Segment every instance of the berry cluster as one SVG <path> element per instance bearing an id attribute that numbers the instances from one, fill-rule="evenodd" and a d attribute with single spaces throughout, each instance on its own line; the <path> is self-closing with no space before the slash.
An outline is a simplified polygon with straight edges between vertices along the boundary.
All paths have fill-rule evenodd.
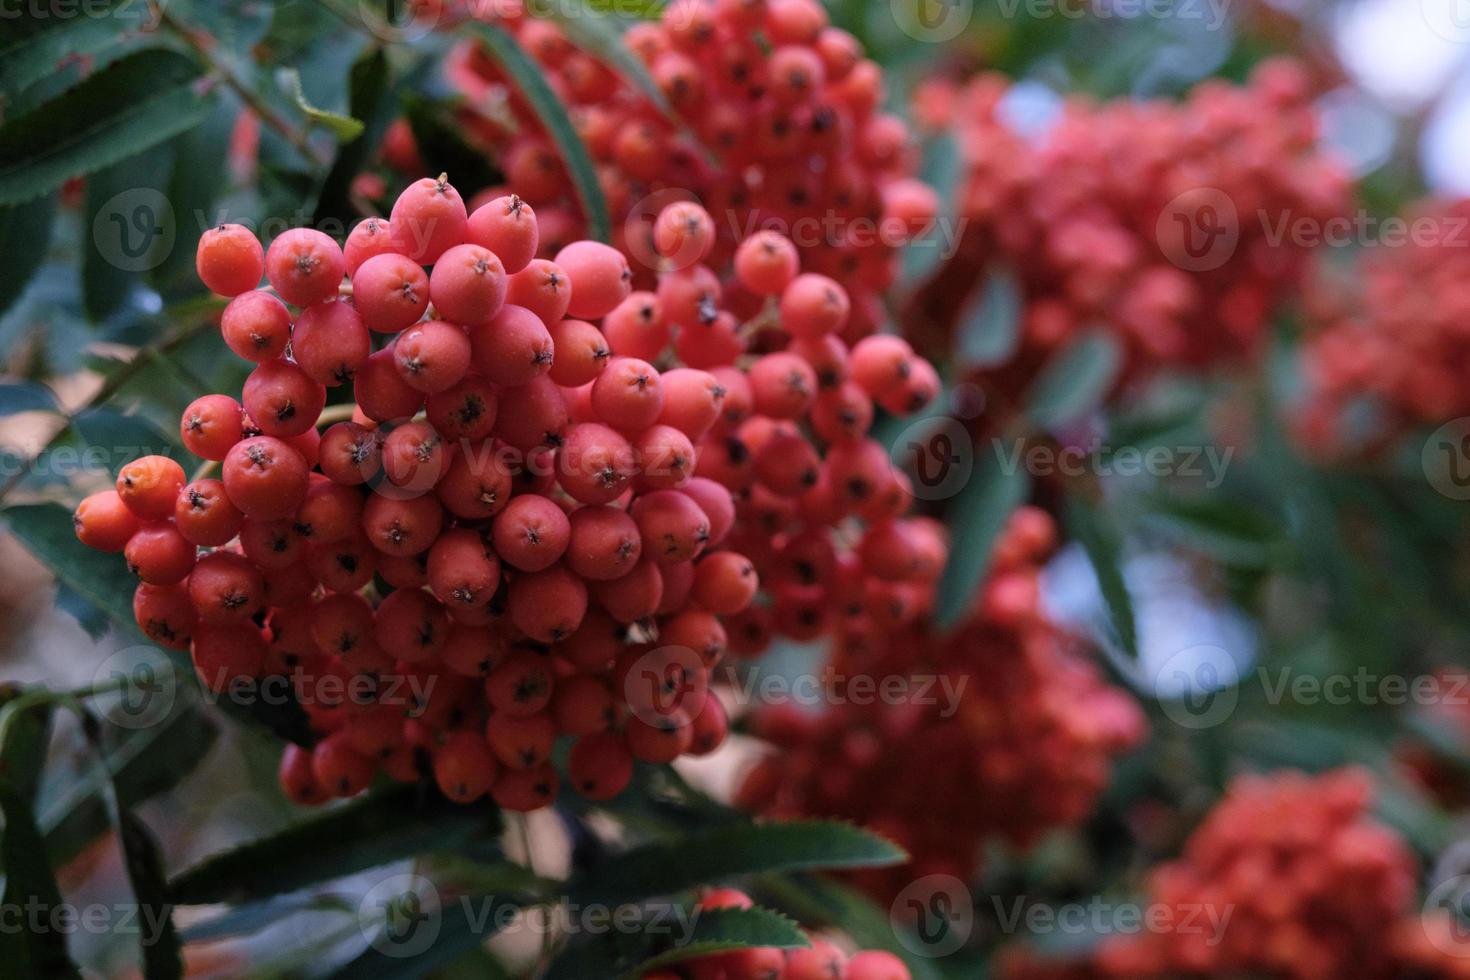
<path id="1" fill-rule="evenodd" d="M 810 947 L 787 950 L 776 948 L 751 948 L 700 957 L 684 961 L 675 969 L 643 974 L 642 980 L 910 980 L 911 972 L 897 956 L 884 951 L 862 951 L 849 956 L 835 943 L 816 935 L 807 935 Z M 696 906 L 699 910 L 743 909 L 753 907 L 752 899 L 740 891 L 726 888 L 709 890 Z"/>
<path id="2" fill-rule="evenodd" d="M 819 715 L 774 708 L 757 717 L 754 730 L 781 749 L 751 770 L 740 792 L 741 805 L 777 816 L 820 815 L 855 820 L 900 843 L 913 857 L 912 867 L 865 874 L 865 883 L 876 896 L 892 896 L 916 875 L 944 873 L 969 881 L 988 838 L 1028 847 L 1048 830 L 1083 820 L 1106 783 L 1111 758 L 1142 739 L 1144 718 L 1125 694 L 1105 685 L 1093 667 L 1046 617 L 1039 603 L 1039 566 L 1055 546 L 1055 522 L 1040 509 L 1025 507 L 1013 515 L 996 549 L 992 569 L 971 619 L 948 637 L 939 637 L 920 624 L 887 639 L 849 632 L 836 645 L 831 667 L 838 677 L 908 678 L 916 696 L 897 705 L 842 704 Z M 939 690 L 956 692 L 952 703 L 933 694 Z"/>
<path id="3" fill-rule="evenodd" d="M 1188 840 L 1181 857 L 1152 871 L 1147 886 L 1148 902 L 1170 909 L 1205 907 L 1232 910 L 1228 923 L 1218 934 L 1208 929 L 1158 931 L 1107 941 L 1098 953 L 1099 965 L 1108 977 L 1150 977 L 1258 975 L 1287 980 L 1345 980 L 1423 975 L 1407 967 L 1400 936 L 1419 927 L 1415 858 L 1403 839 L 1369 817 L 1372 788 L 1368 775 L 1354 770 L 1341 770 L 1316 777 L 1290 772 L 1239 778 Z M 1403 921 L 1409 929 L 1392 928 Z"/>
<path id="4" fill-rule="evenodd" d="M 505 27 L 540 66 L 568 108 L 595 162 L 623 250 L 640 261 L 634 271 L 644 278 L 655 266 L 648 222 L 673 195 L 692 196 L 720 218 L 708 264 L 723 273 L 741 241 L 757 229 L 778 230 L 798 244 L 805 267 L 835 279 L 849 291 L 852 310 L 844 337 L 850 342 L 873 332 L 884 317 L 880 297 L 896 276 L 896 249 L 932 224 L 939 206 L 935 193 L 912 177 L 915 161 L 907 124 L 883 111 L 884 74 L 849 33 L 829 25 L 826 9 L 816 0 L 679 0 L 666 6 L 660 19 L 636 24 L 625 35 L 626 46 L 642 62 L 668 105 L 663 108 L 588 52 L 578 49 L 554 22 L 529 15 L 520 0 L 468 4 L 471 13 Z M 445 74 L 465 97 L 462 121 L 467 132 L 502 166 L 507 184 L 541 211 L 547 242 L 561 242 L 584 227 L 564 166 L 540 122 L 475 42 L 463 42 L 449 55 Z M 760 297 L 737 288 L 726 300 L 742 317 L 755 313 Z M 414 156 L 400 126 L 384 156 L 411 164 Z"/>
<path id="5" fill-rule="evenodd" d="M 1470 313 L 1470 263 L 1463 234 L 1470 217 L 1470 199 L 1422 202 L 1403 217 L 1410 234 L 1400 246 L 1369 249 L 1347 267 L 1325 267 L 1308 295 L 1313 332 L 1305 346 L 1305 367 L 1312 393 L 1296 422 L 1308 444 L 1318 449 L 1376 442 L 1419 424 L 1437 425 L 1470 412 L 1470 397 L 1461 389 L 1470 364 L 1470 333 L 1464 328 Z"/>
<path id="6" fill-rule="evenodd" d="M 1039 365 L 1082 330 L 1103 324 L 1125 350 L 1125 376 L 1136 377 L 1163 367 L 1198 369 L 1250 357 L 1259 351 L 1273 307 L 1302 279 L 1308 250 L 1289 233 L 1275 234 L 1282 222 L 1320 224 L 1346 211 L 1350 186 L 1343 170 L 1317 147 L 1309 84 L 1297 66 L 1277 61 L 1262 63 L 1245 86 L 1206 81 L 1180 104 L 1123 100 L 1101 104 L 1073 97 L 1039 136 L 1024 135 L 1007 125 L 1008 78 L 982 75 L 960 90 L 948 82 L 932 81 L 921 95 L 920 116 L 957 133 L 966 170 L 957 200 L 967 225 L 959 252 L 914 299 L 906 328 L 920 350 L 947 350 L 989 267 L 1004 267 L 1016 275 L 1023 303 L 1017 353 L 992 381 L 998 403 L 1019 395 L 1006 386 L 1027 384 Z"/>
<path id="7" fill-rule="evenodd" d="M 923 407 L 938 386 L 933 370 L 893 337 L 870 337 L 850 351 L 837 337 L 849 313 L 846 292 L 829 278 L 800 272 L 794 246 L 769 233 L 743 243 L 734 267 L 743 286 L 771 299 L 761 354 L 745 354 L 749 333 L 720 308 L 721 285 L 702 265 L 666 274 L 655 293 L 633 292 L 626 258 L 610 246 L 580 240 L 539 261 L 537 216 L 519 197 L 496 199 L 470 213 L 443 176 L 413 183 L 385 219 L 363 220 L 342 246 L 310 228 L 284 232 L 266 250 L 245 228 L 224 225 L 203 235 L 196 265 L 206 286 L 231 299 L 220 320 L 225 343 L 255 364 L 239 401 L 218 393 L 195 400 L 180 421 L 184 445 L 221 471 L 189 482 L 178 462 L 154 455 L 126 465 L 114 490 L 88 497 L 74 515 L 78 537 L 92 548 L 122 552 L 141 581 L 134 604 L 139 624 L 156 642 L 191 651 L 199 677 L 216 691 L 261 675 L 288 675 L 320 738 L 314 749 L 287 748 L 280 775 L 290 797 L 308 803 L 360 792 L 378 769 L 405 780 L 429 765 L 446 795 L 467 802 L 488 793 L 505 808 L 534 809 L 555 797 L 558 775 L 547 760 L 557 736 L 574 736 L 567 773 L 584 797 L 608 800 L 628 783 L 635 759 L 655 764 L 713 751 L 726 737 L 727 719 L 708 677 L 728 647 L 723 617 L 749 615 L 763 574 L 732 544 L 765 533 L 757 559 L 781 559 L 773 608 L 758 617 L 806 633 L 821 624 L 826 572 L 813 543 L 867 521 L 848 582 L 885 609 L 899 595 L 911 616 L 944 559 L 943 543 L 923 525 L 899 520 L 908 498 L 881 448 L 864 437 L 877 402 L 898 412 Z M 686 202 L 659 216 L 658 249 L 705 256 L 714 245 L 709 215 Z M 318 435 L 330 389 L 351 383 L 350 413 Z M 803 527 L 805 550 L 786 549 L 787 525 Z M 327 699 L 329 686 L 365 696 Z"/>

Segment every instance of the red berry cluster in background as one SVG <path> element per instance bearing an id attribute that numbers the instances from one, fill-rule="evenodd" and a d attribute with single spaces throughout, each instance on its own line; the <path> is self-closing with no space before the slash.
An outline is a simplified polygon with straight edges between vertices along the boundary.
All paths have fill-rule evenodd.
<path id="1" fill-rule="evenodd" d="M 1313 777 L 1294 772 L 1239 777 L 1186 843 L 1182 856 L 1151 871 L 1144 900 L 1150 908 L 1174 911 L 1179 928 L 1159 929 L 1106 939 L 1090 963 L 1054 964 L 1027 953 L 1012 954 L 1003 975 L 1009 980 L 1060 978 L 1232 977 L 1248 975 L 1284 980 L 1372 980 L 1466 976 L 1469 971 L 1463 941 L 1453 941 L 1446 922 L 1419 913 L 1416 858 L 1397 833 L 1371 819 L 1372 783 L 1365 773 L 1348 768 Z M 1183 913 L 1192 909 L 1211 909 L 1222 926 L 1183 928 Z"/>
<path id="2" fill-rule="evenodd" d="M 864 884 L 878 897 L 892 897 L 917 875 L 944 874 L 970 881 L 987 840 L 999 839 L 1026 848 L 1048 831 L 1083 820 L 1106 784 L 1112 758 L 1142 740 L 1144 720 L 1136 704 L 1121 691 L 1107 686 L 1073 641 L 1049 621 L 1039 603 L 1039 568 L 1055 546 L 1056 527 L 1046 512 L 1026 506 L 1014 514 L 997 545 L 992 568 L 971 618 L 947 637 L 919 624 L 887 638 L 853 630 L 839 636 L 830 666 L 837 677 L 908 678 L 929 694 L 897 704 L 842 703 L 817 714 L 774 707 L 757 716 L 753 729 L 779 749 L 750 771 L 738 797 L 742 805 L 773 816 L 828 816 L 854 820 L 900 843 L 914 859 L 907 867 L 864 874 Z M 938 695 L 946 686 L 960 694 L 955 705 Z"/>
<path id="3" fill-rule="evenodd" d="M 624 43 L 645 66 L 667 103 L 667 111 L 593 55 L 576 47 L 556 23 L 527 15 L 520 0 L 468 4 L 471 13 L 505 27 L 546 73 L 596 163 L 622 249 L 635 258 L 652 257 L 647 222 L 658 210 L 643 214 L 649 195 L 679 192 L 700 200 L 717 219 L 709 265 L 723 274 L 741 241 L 756 229 L 778 230 L 797 242 L 804 267 L 839 281 L 849 292 L 852 312 L 843 336 L 850 342 L 873 332 L 884 317 L 880 296 L 896 278 L 896 247 L 932 225 L 939 204 L 933 191 L 912 178 L 915 160 L 907 125 L 883 110 L 884 74 L 850 34 L 830 25 L 823 5 L 815 0 L 686 0 L 668 4 L 659 20 L 633 25 Z M 563 163 L 536 116 L 475 42 L 462 42 L 449 57 L 445 73 L 465 98 L 461 120 L 468 135 L 501 165 L 508 185 L 541 211 L 545 241 L 559 243 L 579 234 L 584 225 Z M 389 160 L 413 161 L 412 139 L 400 125 L 384 151 Z M 742 317 L 754 313 L 759 298 L 738 288 L 726 301 Z"/>
<path id="4" fill-rule="evenodd" d="M 1250 358 L 1262 348 L 1272 310 L 1302 280 L 1308 252 L 1290 232 L 1272 241 L 1283 221 L 1317 227 L 1349 206 L 1349 178 L 1319 148 L 1307 77 L 1290 62 L 1263 62 L 1243 87 L 1213 80 L 1200 85 L 1181 103 L 1068 99 L 1057 120 L 1037 136 L 1024 135 L 1007 125 L 1004 104 L 1012 82 L 998 74 L 978 77 L 960 89 L 945 81 L 931 81 L 919 97 L 920 117 L 955 131 L 965 169 L 956 205 L 966 225 L 960 250 L 916 296 L 907 315 L 909 336 L 923 352 L 948 350 L 989 269 L 1007 269 L 1016 275 L 1022 303 L 1017 352 L 991 380 L 999 404 L 1016 398 L 1041 364 L 1080 332 L 1100 325 L 1116 336 L 1125 351 L 1125 377 L 1136 377 L 1161 368 L 1199 369 Z"/>
<path id="5" fill-rule="evenodd" d="M 911 972 L 899 957 L 885 951 L 862 951 L 849 955 L 839 946 L 830 940 L 814 934 L 808 934 L 809 947 L 786 950 L 768 947 L 744 949 L 704 956 L 683 961 L 676 968 L 643 974 L 642 980 L 910 980 Z M 726 888 L 709 890 L 699 901 L 697 910 L 743 909 L 752 907 L 753 901 L 741 891 Z"/>
<path id="6" fill-rule="evenodd" d="M 1303 350 L 1309 395 L 1296 422 L 1307 443 L 1321 451 L 1355 443 L 1373 445 L 1418 424 L 1436 425 L 1470 413 L 1470 398 L 1462 381 L 1470 370 L 1470 244 L 1470 199 L 1422 202 L 1405 213 L 1406 239 L 1395 246 L 1366 249 L 1346 267 L 1324 266 L 1308 293 L 1311 332 Z"/>
<path id="7" fill-rule="evenodd" d="M 721 304 L 723 285 L 701 266 L 668 272 L 653 292 L 635 292 L 623 253 L 593 241 L 570 242 L 552 260 L 537 260 L 539 220 L 520 197 L 497 198 L 470 213 L 445 177 L 412 183 L 385 218 L 360 222 L 343 246 L 310 228 L 284 232 L 266 250 L 239 225 L 210 230 L 198 246 L 198 273 L 209 289 L 232 298 L 220 321 L 225 343 L 255 364 L 239 401 L 219 393 L 197 399 L 180 420 L 184 445 L 221 471 L 189 482 L 177 461 L 153 455 L 124 466 L 115 489 L 85 499 L 74 515 L 80 540 L 103 551 L 122 551 L 140 580 L 134 605 L 140 627 L 158 643 L 191 651 L 199 677 L 216 691 L 258 677 L 288 675 L 320 738 L 314 749 L 288 747 L 280 771 L 287 794 L 303 803 L 359 793 L 378 771 L 409 781 L 427 764 L 447 796 L 466 802 L 488 794 L 507 809 L 533 809 L 554 799 L 559 776 L 548 761 L 556 737 L 573 736 L 567 774 L 580 794 L 601 801 L 622 791 L 637 760 L 658 764 L 716 749 L 728 724 L 708 677 L 728 648 L 722 617 L 742 617 L 741 645 L 769 624 L 808 636 L 823 627 L 836 539 L 847 540 L 841 584 L 878 608 L 917 615 L 944 560 L 944 543 L 927 523 L 901 521 L 909 496 L 881 448 L 865 437 L 877 402 L 895 412 L 918 410 L 937 392 L 935 372 L 895 337 L 869 337 L 850 350 L 839 338 L 850 308 L 840 284 L 800 270 L 795 248 L 779 235 L 758 234 L 743 244 L 734 264 L 741 286 L 771 301 L 761 322 L 739 326 Z M 685 202 L 659 216 L 658 249 L 704 257 L 714 245 L 709 214 Z M 350 416 L 317 433 L 330 390 L 351 383 Z M 767 574 L 775 590 L 770 608 L 752 606 Z M 762 538 L 752 557 L 730 548 Z"/>

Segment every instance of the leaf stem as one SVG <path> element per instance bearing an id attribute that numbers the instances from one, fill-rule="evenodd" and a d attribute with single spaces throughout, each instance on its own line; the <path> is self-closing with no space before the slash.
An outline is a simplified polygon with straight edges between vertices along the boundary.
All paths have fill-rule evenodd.
<path id="1" fill-rule="evenodd" d="M 158 13 L 160 25 L 168 28 L 191 48 L 212 70 L 212 74 L 229 88 L 267 125 L 280 135 L 304 157 L 321 166 L 330 165 L 330 158 L 310 142 L 306 130 L 295 126 L 240 77 L 231 64 L 219 56 L 209 35 L 180 21 L 172 14 L 160 7 Z"/>

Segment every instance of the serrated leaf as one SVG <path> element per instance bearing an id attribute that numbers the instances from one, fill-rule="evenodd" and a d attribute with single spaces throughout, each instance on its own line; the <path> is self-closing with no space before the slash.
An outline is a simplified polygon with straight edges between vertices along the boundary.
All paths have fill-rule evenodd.
<path id="1" fill-rule="evenodd" d="M 0 315 L 5 314 L 22 295 L 46 256 L 56 209 L 56 194 L 37 197 L 24 203 L 0 208 L 0 254 L 7 258 L 0 264 Z"/>
<path id="2" fill-rule="evenodd" d="M 78 542 L 73 531 L 70 511 L 53 503 L 6 507 L 0 514 L 14 536 L 51 570 L 57 579 L 106 613 L 118 627 L 140 638 L 132 613 L 133 580 L 121 555 L 97 553 Z M 219 697 L 216 704 L 223 711 L 243 721 L 263 727 L 282 738 L 305 745 L 311 745 L 315 737 L 304 712 L 294 700 L 281 703 L 274 699 L 257 699 L 247 703 Z M 166 649 L 165 654 L 185 676 L 194 676 L 188 653 Z"/>
<path id="3" fill-rule="evenodd" d="M 137 40 L 142 32 L 154 26 L 149 5 L 143 2 L 105 3 L 105 9 L 94 4 L 85 15 L 68 17 L 60 16 L 46 18 L 42 28 L 0 49 L 0 118 L 21 92 L 56 73 L 64 63 L 82 59 L 93 59 L 110 48 Z"/>
<path id="4" fill-rule="evenodd" d="M 529 896 L 466 896 L 444 908 L 438 920 L 438 932 L 433 942 L 420 952 L 410 953 L 400 948 L 374 946 L 332 974 L 328 980 L 418 980 L 433 971 L 448 965 L 491 938 L 512 913 L 531 904 Z"/>
<path id="5" fill-rule="evenodd" d="M 745 909 L 724 909 L 701 912 L 694 921 L 692 933 L 687 940 L 649 958 L 623 974 L 624 980 L 635 980 L 645 974 L 692 958 L 730 950 L 773 947 L 784 949 L 801 948 L 811 945 L 792 919 L 762 907 Z"/>
<path id="6" fill-rule="evenodd" d="M 72 177 L 85 176 L 160 143 L 195 125 L 208 110 L 209 101 L 194 88 L 201 69 L 193 60 L 168 48 L 140 51 L 108 66 L 56 99 L 0 127 L 0 204 L 21 203 L 52 191 Z"/>
<path id="7" fill-rule="evenodd" d="M 907 857 L 900 848 L 875 834 L 849 824 L 819 821 L 797 821 L 721 827 L 639 847 L 614 857 L 570 880 L 567 887 L 573 903 L 627 902 L 680 891 L 734 876 L 780 870 L 843 869 L 878 867 L 901 863 Z"/>
<path id="8" fill-rule="evenodd" d="M 351 116 L 322 109 L 312 104 L 305 95 L 299 70 L 295 68 L 283 68 L 280 72 L 283 84 L 300 110 L 314 123 L 322 126 L 331 131 L 340 141 L 349 142 L 360 136 L 366 125 L 360 120 Z"/>
<path id="9" fill-rule="evenodd" d="M 1076 422 L 1100 406 L 1116 382 L 1123 365 L 1122 347 L 1112 333 L 1099 328 L 1083 332 L 1065 348 L 1055 354 L 1034 382 L 1026 397 L 1025 414 L 1040 429 L 1054 429 Z"/>
<path id="10" fill-rule="evenodd" d="M 1138 656 L 1137 629 L 1132 600 L 1123 573 L 1122 543 L 1115 530 L 1100 511 L 1073 497 L 1066 505 L 1066 524 L 1071 536 L 1082 546 L 1096 574 L 1100 591 L 1107 609 L 1114 637 L 1125 653 L 1136 661 Z"/>
<path id="11" fill-rule="evenodd" d="M 513 37 L 495 24 L 477 23 L 467 29 L 481 41 L 486 54 L 498 65 L 530 105 L 555 144 L 564 163 L 587 224 L 588 237 L 605 243 L 610 241 L 611 228 L 608 209 L 591 156 L 576 130 L 565 107 L 547 81 L 543 71 L 525 52 Z"/>
<path id="12" fill-rule="evenodd" d="M 591 976 L 633 980 L 692 958 L 739 949 L 770 947 L 789 949 L 810 945 L 792 919 L 765 908 L 744 909 L 690 910 L 687 916 L 651 914 L 642 929 L 633 932 L 623 929 L 604 934 L 579 937 L 561 952 L 547 971 L 545 980 L 580 980 Z"/>
<path id="13" fill-rule="evenodd" d="M 128 732 L 117 739 L 106 760 L 112 779 L 126 798 L 137 804 L 171 789 L 196 769 L 214 746 L 219 730 L 194 704 L 179 709 L 157 725 Z M 109 818 L 100 795 L 100 775 L 95 769 L 64 781 L 50 797 L 44 795 L 39 811 L 49 857 L 59 866 L 69 861 L 106 830 Z"/>
<path id="14" fill-rule="evenodd" d="M 952 501 L 950 513 L 952 538 L 948 561 L 938 584 L 935 608 L 935 621 L 944 629 L 960 623 L 971 608 L 990 567 L 995 543 L 1010 516 L 1027 498 L 1030 492 L 1030 477 L 1018 461 L 1005 460 L 993 453 L 978 460 L 969 482 Z"/>
<path id="15" fill-rule="evenodd" d="M 0 417 L 28 411 L 57 411 L 58 407 L 54 393 L 46 386 L 33 382 L 0 383 Z"/>
<path id="16" fill-rule="evenodd" d="M 182 937 L 186 943 L 208 943 L 230 938 L 252 935 L 289 917 L 321 912 L 356 913 L 356 905 L 337 895 L 299 893 L 276 896 L 260 901 L 229 907 L 220 914 L 194 923 L 182 930 Z"/>
<path id="17" fill-rule="evenodd" d="M 179 455 L 176 442 L 164 434 L 153 422 L 139 415 L 126 414 L 109 406 L 81 411 L 73 418 L 73 428 L 88 447 L 105 455 L 108 469 L 114 474 L 130 461 L 144 455 Z"/>
<path id="18" fill-rule="evenodd" d="M 47 862 L 42 839 L 27 801 L 11 782 L 0 780 L 0 813 L 5 820 L 0 835 L 0 867 L 4 873 L 3 903 L 6 909 L 37 907 L 54 909 L 61 907 L 62 899 L 52 868 Z M 7 929 L 0 933 L 0 954 L 5 956 L 6 976 L 24 980 L 47 980 L 80 979 L 80 972 L 68 956 L 65 931 L 57 929 L 25 930 Z"/>
<path id="19" fill-rule="evenodd" d="M 478 838 L 496 838 L 502 829 L 498 810 L 488 806 L 459 806 L 436 794 L 426 795 L 416 786 L 397 786 L 374 792 L 342 806 L 310 816 L 269 837 L 228 850 L 178 874 L 170 884 L 171 899 L 180 904 L 238 903 L 256 901 L 430 851 L 454 851 L 468 846 Z"/>
<path id="20" fill-rule="evenodd" d="M 1272 548 L 1278 536 L 1275 525 L 1266 515 L 1233 501 L 1215 496 L 1182 497 L 1161 495 L 1152 498 L 1145 518 L 1150 524 L 1161 527 L 1183 541 L 1224 563 L 1248 567 L 1262 567 L 1269 564 Z"/>
<path id="21" fill-rule="evenodd" d="M 129 880 L 142 929 L 138 930 L 143 976 L 150 980 L 181 980 L 184 973 L 181 944 L 172 916 L 172 906 L 167 899 L 164 867 L 158 844 L 151 831 L 132 811 L 132 802 L 121 790 L 109 765 L 97 720 L 85 715 L 83 727 L 96 755 L 96 764 L 100 769 L 101 796 L 112 826 L 116 829 L 125 872 Z"/>

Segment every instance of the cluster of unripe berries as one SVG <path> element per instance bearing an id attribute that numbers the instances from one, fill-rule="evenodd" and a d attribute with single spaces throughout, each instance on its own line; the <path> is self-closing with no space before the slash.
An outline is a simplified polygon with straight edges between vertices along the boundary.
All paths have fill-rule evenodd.
<path id="1" fill-rule="evenodd" d="M 898 521 L 907 499 L 883 452 L 864 438 L 876 399 L 897 409 L 918 408 L 933 394 L 933 371 L 893 338 L 872 337 L 850 352 L 836 337 L 848 314 L 844 290 L 824 277 L 800 274 L 795 249 L 777 235 L 757 235 L 742 247 L 736 275 L 771 301 L 771 322 L 787 341 L 747 357 L 747 337 L 719 307 L 720 285 L 701 264 L 665 275 L 656 293 L 634 293 L 625 256 L 599 242 L 571 242 L 552 261 L 535 259 L 539 224 L 530 206 L 510 195 L 470 212 L 444 177 L 414 182 L 385 218 L 362 221 L 342 246 L 314 229 L 286 231 L 265 250 L 245 228 L 224 225 L 202 236 L 196 264 L 206 286 L 231 299 L 220 320 L 225 343 L 256 364 L 240 399 L 208 394 L 186 408 L 179 431 L 188 451 L 219 464 L 219 476 L 188 480 L 177 461 L 153 455 L 125 465 L 114 489 L 87 498 L 75 512 L 76 534 L 92 548 L 122 552 L 141 581 L 134 604 L 139 624 L 156 642 L 191 651 L 199 677 L 217 691 L 265 675 L 288 675 L 320 739 L 312 749 L 288 747 L 280 775 L 290 796 L 308 803 L 360 792 L 378 769 L 403 780 L 430 766 L 445 794 L 465 802 L 489 793 L 503 807 L 531 810 L 555 797 L 558 775 L 547 760 L 558 736 L 573 736 L 567 775 L 584 797 L 607 800 L 627 785 L 636 759 L 656 764 L 715 750 L 726 736 L 727 717 L 708 680 L 728 645 L 723 619 L 752 609 L 761 578 L 751 559 L 730 548 L 751 511 L 813 526 L 858 514 L 887 539 L 885 585 L 936 559 L 933 542 Z M 658 218 L 659 251 L 705 256 L 713 246 L 712 221 L 697 205 L 676 204 Z M 330 390 L 351 384 L 342 420 L 317 433 Z"/>
<path id="2" fill-rule="evenodd" d="M 1141 741 L 1145 721 L 1136 704 L 1121 690 L 1107 686 L 1083 651 L 1047 619 L 1039 598 L 1040 567 L 1056 546 L 1056 527 L 1046 512 L 1026 506 L 1013 515 L 996 547 L 991 570 L 969 620 L 945 637 L 919 623 L 886 638 L 847 633 L 836 642 L 829 667 L 837 677 L 907 678 L 916 697 L 895 705 L 847 699 L 819 714 L 771 707 L 755 717 L 752 729 L 778 749 L 749 772 L 738 798 L 743 806 L 775 817 L 824 816 L 857 821 L 900 843 L 914 860 L 903 868 L 862 873 L 862 884 L 878 897 L 889 898 L 919 875 L 944 874 L 971 881 L 987 841 L 1000 840 L 1026 848 L 1050 830 L 1083 821 L 1107 782 L 1112 758 Z"/>
<path id="3" fill-rule="evenodd" d="M 1422 202 L 1405 213 L 1406 239 L 1394 247 L 1366 248 L 1345 265 L 1325 264 L 1307 294 L 1311 331 L 1304 347 L 1304 366 L 1310 393 L 1296 421 L 1307 445 L 1330 451 L 1347 445 L 1376 447 L 1407 429 L 1422 425 L 1435 426 L 1470 413 L 1470 398 L 1463 381 L 1470 369 L 1470 334 L 1465 328 L 1470 307 L 1470 199 Z"/>
<path id="4" fill-rule="evenodd" d="M 848 290 L 852 312 L 843 337 L 849 342 L 873 332 L 884 319 L 880 297 L 895 279 L 897 247 L 931 226 L 939 206 L 935 193 L 912 177 L 916 160 L 907 124 L 884 111 L 884 74 L 849 33 L 832 26 L 819 0 L 684 0 L 666 5 L 660 19 L 634 24 L 623 41 L 643 64 L 668 105 L 666 109 L 591 53 L 577 48 L 554 21 L 529 15 L 520 0 L 467 4 L 469 15 L 492 20 L 513 34 L 560 96 L 596 164 L 615 227 L 616 244 L 632 256 L 649 256 L 648 220 L 674 189 L 692 196 L 721 218 L 707 264 L 723 272 L 743 238 L 761 227 L 781 231 L 797 242 L 805 268 L 834 278 Z M 577 236 L 584 225 L 565 166 L 537 116 L 475 42 L 462 42 L 446 61 L 446 76 L 465 98 L 461 121 L 466 131 L 504 171 L 506 182 L 541 212 L 550 242 Z M 413 161 L 412 143 L 400 126 L 384 150 L 388 160 Z M 726 303 L 743 318 L 757 311 L 761 298 L 737 287 Z M 441 23 L 453 23 L 452 10 L 440 10 Z"/>
<path id="5" fill-rule="evenodd" d="M 1215 80 L 1202 83 L 1182 102 L 1069 99 L 1039 134 L 1022 134 L 1006 122 L 1010 79 L 986 74 L 962 86 L 934 80 L 921 95 L 921 116 L 956 133 L 965 169 L 957 199 L 966 230 L 958 253 L 915 298 L 906 328 L 920 350 L 946 350 L 984 287 L 986 269 L 1010 269 L 1021 292 L 1022 310 L 1016 354 L 994 371 L 995 402 L 1013 399 L 1047 358 L 1081 332 L 1102 325 L 1123 347 L 1125 376 L 1136 377 L 1163 367 L 1196 370 L 1250 358 L 1261 351 L 1272 311 L 1304 280 L 1311 243 L 1295 233 L 1348 213 L 1349 177 L 1319 146 L 1309 83 L 1297 65 L 1268 60 L 1241 86 Z"/>
<path id="6" fill-rule="evenodd" d="M 1292 771 L 1239 777 L 1187 841 L 1180 857 L 1150 871 L 1145 888 L 1147 908 L 1169 911 L 1178 925 L 1190 909 L 1208 910 L 1220 927 L 1181 928 L 1153 930 L 1106 939 L 1087 964 L 1053 965 L 1028 954 L 1016 955 L 1003 975 L 1009 980 L 1070 976 L 1106 979 L 1257 976 L 1291 980 L 1380 980 L 1384 978 L 1446 978 L 1466 976 L 1469 945 L 1454 939 L 1449 922 L 1437 922 L 1438 909 L 1420 913 L 1415 855 L 1399 834 L 1371 818 L 1372 784 L 1367 773 L 1349 769 L 1313 776 Z"/>
<path id="7" fill-rule="evenodd" d="M 786 950 L 768 947 L 750 948 L 704 956 L 681 962 L 677 967 L 644 974 L 641 980 L 910 980 L 912 974 L 900 958 L 886 951 L 861 951 L 850 955 L 832 941 L 815 934 L 808 934 L 809 947 Z M 705 911 L 752 908 L 753 903 L 749 896 L 735 889 L 724 888 L 709 890 L 698 902 L 697 909 Z"/>

